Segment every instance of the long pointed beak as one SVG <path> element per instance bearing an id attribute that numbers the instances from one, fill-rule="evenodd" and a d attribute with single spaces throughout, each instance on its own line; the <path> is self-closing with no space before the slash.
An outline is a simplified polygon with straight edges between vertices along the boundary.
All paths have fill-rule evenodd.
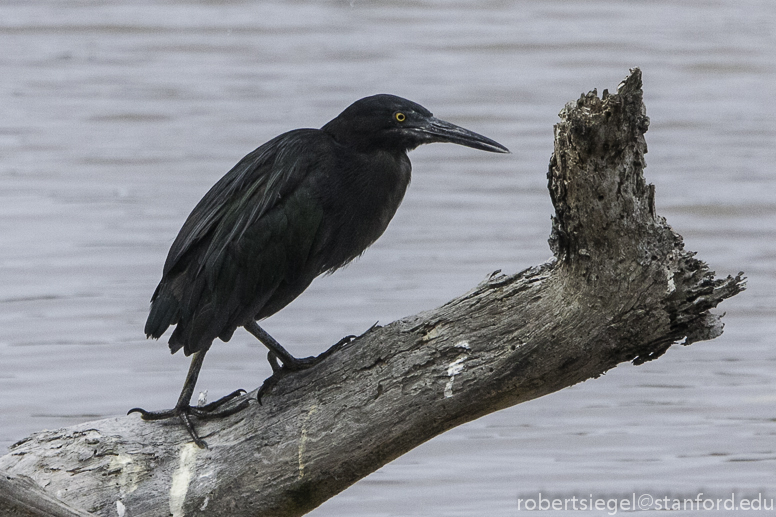
<path id="1" fill-rule="evenodd" d="M 437 142 L 448 142 L 490 152 L 503 153 L 511 152 L 503 145 L 489 138 L 464 128 L 434 117 L 429 117 L 422 125 L 412 128 L 412 131 L 422 136 L 426 143 Z"/>

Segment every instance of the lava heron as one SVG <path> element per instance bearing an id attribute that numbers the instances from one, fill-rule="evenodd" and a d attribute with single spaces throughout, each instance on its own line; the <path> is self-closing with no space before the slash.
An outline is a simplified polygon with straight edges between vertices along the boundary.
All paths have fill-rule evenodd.
<path id="1" fill-rule="evenodd" d="M 383 234 L 401 202 L 411 178 L 411 164 L 406 152 L 426 143 L 449 142 L 491 152 L 508 153 L 508 149 L 493 140 L 437 118 L 423 106 L 396 96 L 383 94 L 359 99 L 320 129 L 297 129 L 278 136 L 249 153 L 212 187 L 190 214 L 168 252 L 161 280 L 152 297 L 145 332 L 148 337 L 158 338 L 172 325 L 176 325 L 168 341 L 172 354 L 181 349 L 193 358 L 176 408 L 159 412 L 133 408 L 147 421 L 179 416 L 198 446 L 205 447 L 189 417 L 212 418 L 230 415 L 248 406 L 248 400 L 228 409 L 218 408 L 244 392 L 239 390 L 203 407 L 189 405 L 204 357 L 216 338 L 228 342 L 237 328 L 242 326 L 270 349 L 268 356 L 274 372 L 299 370 L 316 364 L 315 358 L 296 359 L 256 323 L 276 313 L 302 293 L 318 275 L 339 269 L 360 255 Z"/>

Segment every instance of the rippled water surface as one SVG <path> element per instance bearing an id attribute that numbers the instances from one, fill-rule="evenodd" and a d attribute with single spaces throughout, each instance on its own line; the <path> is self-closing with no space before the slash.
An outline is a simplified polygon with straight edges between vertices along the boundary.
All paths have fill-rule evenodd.
<path id="1" fill-rule="evenodd" d="M 145 316 L 169 246 L 193 205 L 239 158 L 274 135 L 295 127 L 319 127 L 357 98 L 379 92 L 395 93 L 426 105 L 436 115 L 492 137 L 510 147 L 514 154 L 497 156 L 448 145 L 425 146 L 413 152 L 414 178 L 404 204 L 385 235 L 356 264 L 318 281 L 291 306 L 266 321 L 266 329 L 300 356 L 318 353 L 342 336 L 437 306 L 471 288 L 493 270 L 516 271 L 547 260 L 551 209 L 545 177 L 557 114 L 564 104 L 593 88 L 613 90 L 633 65 L 642 67 L 650 125 L 647 179 L 656 185 L 658 210 L 719 275 L 747 272 L 750 289 L 719 307 L 727 313 L 725 335 L 711 342 L 672 348 L 661 360 L 638 367 L 619 366 L 604 377 L 489 416 L 450 431 L 388 465 L 317 509 L 311 515 L 509 516 L 518 513 L 517 498 L 544 495 L 714 494 L 776 492 L 776 108 L 776 4 L 772 0 L 353 2 L 109 2 L 29 1 L 0 4 L 0 407 L 0 444 L 3 448 L 34 431 L 119 414 L 134 406 L 168 408 L 176 399 L 189 361 L 142 336 Z M 263 349 L 242 330 L 229 342 L 212 348 L 198 385 L 215 397 L 238 387 L 255 388 L 269 373 Z"/>

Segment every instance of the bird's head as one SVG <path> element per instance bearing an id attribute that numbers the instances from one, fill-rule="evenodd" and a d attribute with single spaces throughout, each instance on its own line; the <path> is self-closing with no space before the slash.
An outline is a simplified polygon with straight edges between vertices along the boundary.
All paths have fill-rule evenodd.
<path id="1" fill-rule="evenodd" d="M 361 149 L 379 149 L 393 151 L 399 150 L 404 151 L 413 149 L 422 144 L 437 142 L 449 142 L 491 152 L 509 153 L 507 148 L 491 139 L 437 118 L 428 110 L 419 104 L 397 96 L 385 94 L 380 94 L 361 99 L 355 102 L 322 128 L 341 144 Z"/>

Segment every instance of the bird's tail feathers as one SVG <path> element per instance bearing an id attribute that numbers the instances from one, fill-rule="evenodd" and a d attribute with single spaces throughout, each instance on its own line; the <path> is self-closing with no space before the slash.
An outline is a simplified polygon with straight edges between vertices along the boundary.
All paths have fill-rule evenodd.
<path id="1" fill-rule="evenodd" d="M 191 320 L 185 319 L 179 321 L 168 342 L 172 354 L 183 348 L 185 356 L 189 356 L 194 353 L 203 350 L 208 350 L 214 340 L 217 336 L 209 326 L 207 317 L 198 318 L 196 317 Z"/>
<path id="2" fill-rule="evenodd" d="M 158 339 L 171 325 L 176 324 L 179 318 L 180 307 L 178 301 L 171 293 L 158 290 L 152 300 L 152 304 L 148 318 L 146 322 L 144 331 L 147 337 Z"/>
<path id="3" fill-rule="evenodd" d="M 168 342 L 169 347 L 172 354 L 176 353 L 179 350 L 185 346 L 185 338 L 180 334 L 183 334 L 179 331 L 182 327 L 177 325 L 176 328 L 173 332 Z"/>

